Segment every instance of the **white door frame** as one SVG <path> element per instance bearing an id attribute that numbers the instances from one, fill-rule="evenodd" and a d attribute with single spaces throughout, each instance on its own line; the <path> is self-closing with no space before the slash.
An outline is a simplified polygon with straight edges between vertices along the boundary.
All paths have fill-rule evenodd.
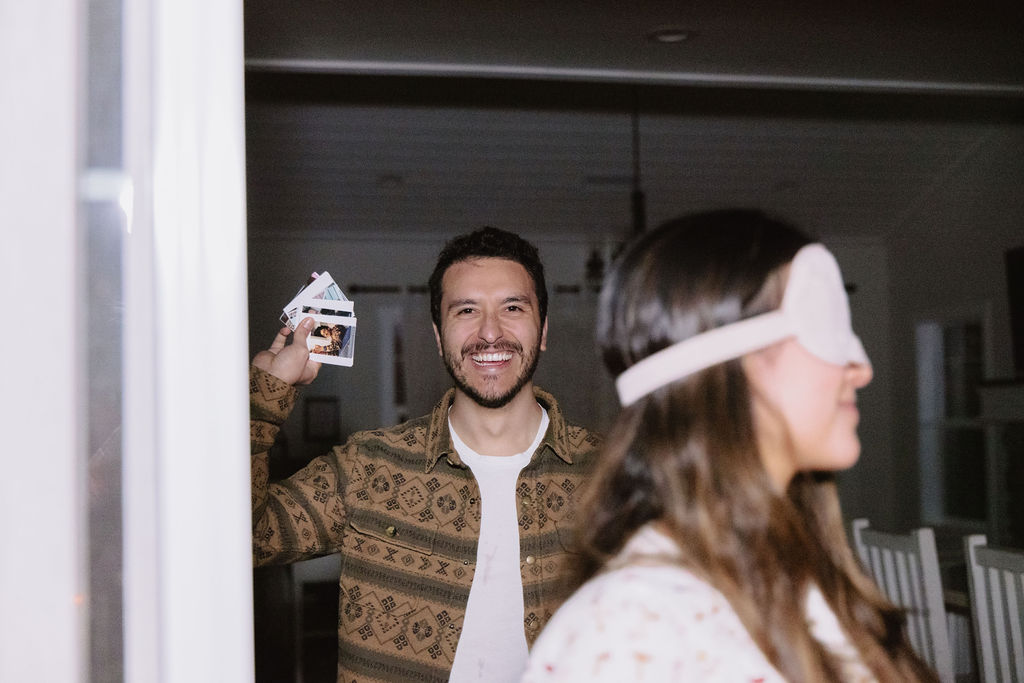
<path id="1" fill-rule="evenodd" d="M 247 429 L 247 282 L 245 237 L 242 3 L 219 0 L 123 0 L 125 168 L 112 174 L 110 201 L 122 200 L 127 212 L 124 261 L 124 329 L 109 332 L 122 335 L 125 359 L 123 473 L 125 680 L 145 683 L 253 680 L 251 573 Z M 0 118 L 5 133 L 4 158 L 0 163 L 0 207 L 6 247 L 0 249 L 1 296 L 10 315 L 0 351 L 5 361 L 5 459 L 0 485 L 0 511 L 7 523 L 0 577 L 0 680 L 72 683 L 88 680 L 88 631 L 85 417 L 84 297 L 79 287 L 83 263 L 78 215 L 83 111 L 89 87 L 82 61 L 84 40 L 104 40 L 104 35 L 86 36 L 89 3 L 84 0 L 0 0 Z M 35 310 L 41 279 L 48 280 L 45 303 Z"/>

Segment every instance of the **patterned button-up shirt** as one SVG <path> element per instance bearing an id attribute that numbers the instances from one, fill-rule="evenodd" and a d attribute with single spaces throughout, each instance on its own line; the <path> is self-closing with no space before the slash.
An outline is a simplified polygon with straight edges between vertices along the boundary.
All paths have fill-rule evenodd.
<path id="1" fill-rule="evenodd" d="M 447 414 L 455 393 L 451 389 L 429 414 L 389 429 L 358 432 L 283 482 L 268 483 L 268 450 L 295 401 L 295 389 L 253 366 L 250 373 L 254 563 L 258 565 L 294 561 L 336 552 L 341 554 L 338 679 L 342 682 L 446 681 L 454 659 L 475 569 L 482 505 L 477 481 L 453 448 Z M 580 488 L 596 460 L 597 437 L 584 428 L 567 424 L 552 396 L 535 387 L 536 399 L 548 412 L 550 422 L 546 434 L 516 483 L 526 639 L 531 645 L 564 597 L 563 583 L 571 566 L 575 522 L 574 511 Z"/>

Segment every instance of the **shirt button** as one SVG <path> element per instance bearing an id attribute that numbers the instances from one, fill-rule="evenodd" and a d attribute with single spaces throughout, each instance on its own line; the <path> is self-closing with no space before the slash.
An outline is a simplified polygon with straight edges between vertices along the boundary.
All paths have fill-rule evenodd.
<path id="1" fill-rule="evenodd" d="M 470 565 L 468 560 L 464 560 L 463 563 L 466 566 Z"/>
<path id="2" fill-rule="evenodd" d="M 526 557 L 526 563 L 530 565 L 534 564 L 536 560 L 535 560 L 534 556 L 530 555 Z"/>
<path id="3" fill-rule="evenodd" d="M 528 505 L 531 503 L 531 499 L 528 495 L 523 495 L 521 501 L 523 505 Z"/>
<path id="4" fill-rule="evenodd" d="M 452 623 L 450 624 L 449 625 L 449 629 L 453 630 L 457 627 L 456 626 L 454 623 Z"/>
<path id="5" fill-rule="evenodd" d="M 397 530 L 395 526 L 390 525 L 386 527 L 385 532 L 389 537 L 393 537 L 397 534 Z"/>
<path id="6" fill-rule="evenodd" d="M 536 618 L 530 618 L 527 622 L 526 626 L 530 631 L 534 631 L 538 629 L 539 623 Z"/>

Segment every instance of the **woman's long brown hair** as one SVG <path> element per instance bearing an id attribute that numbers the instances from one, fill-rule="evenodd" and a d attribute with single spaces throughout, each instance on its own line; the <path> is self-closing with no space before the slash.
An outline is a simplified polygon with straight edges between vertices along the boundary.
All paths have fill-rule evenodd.
<path id="1" fill-rule="evenodd" d="M 601 465 L 591 481 L 581 518 L 588 520 L 582 532 L 583 561 L 578 583 L 597 573 L 639 527 L 654 519 L 683 549 L 682 563 L 723 593 L 770 662 L 789 680 L 812 682 L 840 679 L 837 663 L 809 631 L 803 601 L 810 585 L 818 586 L 865 663 L 881 681 L 935 680 L 934 675 L 912 650 L 904 634 L 902 613 L 888 603 L 859 567 L 847 542 L 833 478 L 825 473 L 802 472 L 795 477 L 784 496 L 774 491 L 759 454 L 747 380 L 740 361 L 733 359 L 662 387 L 622 410 L 605 444 Z M 684 338 L 778 307 L 782 292 L 781 270 L 810 239 L 796 229 L 753 211 L 722 211 L 691 216 L 664 225 L 633 243 L 616 263 L 601 292 L 597 338 L 607 369 L 615 376 L 643 358 Z"/>

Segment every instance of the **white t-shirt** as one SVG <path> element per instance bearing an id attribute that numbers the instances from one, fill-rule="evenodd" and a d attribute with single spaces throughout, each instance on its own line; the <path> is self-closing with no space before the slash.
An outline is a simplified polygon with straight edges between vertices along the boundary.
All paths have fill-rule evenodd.
<path id="1" fill-rule="evenodd" d="M 542 419 L 533 443 L 524 452 L 511 456 L 489 456 L 476 453 L 461 440 L 449 423 L 454 446 L 461 459 L 472 471 L 479 484 L 481 500 L 481 526 L 475 573 L 470 591 L 465 618 L 450 677 L 450 683 L 498 683 L 518 681 L 526 665 L 528 654 L 523 622 L 524 610 L 517 513 L 515 491 L 519 473 L 527 465 L 546 432 L 549 422 L 547 412 L 543 409 Z"/>
<path id="2" fill-rule="evenodd" d="M 583 585 L 556 613 L 535 644 L 522 683 L 563 683 L 581 681 L 588 683 L 668 683 L 688 681 L 784 683 L 785 679 L 764 656 L 725 597 L 704 580 L 676 564 L 628 563 L 633 556 L 674 555 L 679 552 L 673 541 L 649 525 L 636 532 L 619 555 L 625 566 L 600 574 Z M 842 681 L 864 683 L 876 680 L 843 631 L 817 586 L 808 591 L 805 607 L 811 634 L 841 661 Z"/>

